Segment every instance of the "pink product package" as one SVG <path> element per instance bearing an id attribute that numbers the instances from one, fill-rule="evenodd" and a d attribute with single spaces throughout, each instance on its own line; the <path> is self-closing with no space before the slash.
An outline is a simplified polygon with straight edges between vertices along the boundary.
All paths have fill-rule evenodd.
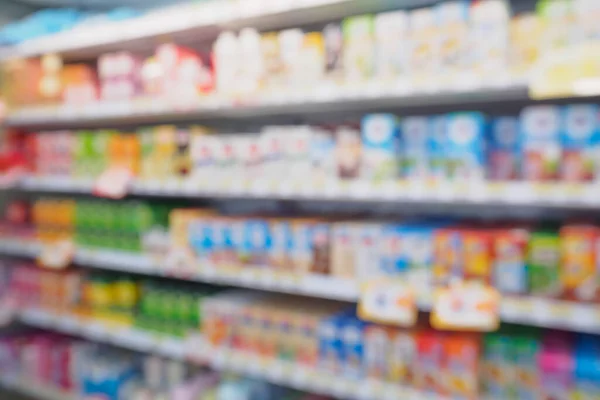
<path id="1" fill-rule="evenodd" d="M 140 58 L 130 52 L 106 53 L 99 58 L 98 67 L 100 79 L 100 86 L 102 100 L 114 101 L 119 100 L 128 100 L 142 93 L 142 62 Z"/>
<path id="2" fill-rule="evenodd" d="M 546 334 L 542 343 L 542 348 L 538 360 L 538 364 L 541 377 L 541 387 L 544 393 L 543 398 L 568 398 L 573 389 L 573 374 L 575 362 L 574 358 L 573 343 L 572 336 L 565 332 L 561 332 L 551 331 Z"/>

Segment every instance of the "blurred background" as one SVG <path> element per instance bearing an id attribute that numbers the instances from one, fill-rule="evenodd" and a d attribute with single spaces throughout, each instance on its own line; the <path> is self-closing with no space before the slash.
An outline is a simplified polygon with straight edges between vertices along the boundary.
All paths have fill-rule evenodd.
<path id="1" fill-rule="evenodd" d="M 212 0 L 196 1 L 0 0 L 0 399 L 172 400 L 479 399 L 600 400 L 600 79 L 600 1 L 594 0 Z"/>

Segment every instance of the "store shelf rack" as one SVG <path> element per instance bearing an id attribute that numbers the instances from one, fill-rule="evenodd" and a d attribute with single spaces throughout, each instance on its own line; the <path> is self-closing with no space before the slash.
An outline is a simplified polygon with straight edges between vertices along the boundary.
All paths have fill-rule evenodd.
<path id="1" fill-rule="evenodd" d="M 484 82 L 472 82 L 473 89 L 460 91 L 440 84 L 427 88 L 410 87 L 405 81 L 397 85 L 374 82 L 365 85 L 337 87 L 324 84 L 318 89 L 302 92 L 292 92 L 284 91 L 251 96 L 251 100 L 234 100 L 214 95 L 196 99 L 188 104 L 178 104 L 166 99 L 143 99 L 121 102 L 96 102 L 79 105 L 72 104 L 22 108 L 10 112 L 4 121 L 5 126 L 20 127 L 66 128 L 71 127 L 105 127 L 111 125 L 127 125 L 226 119 L 252 119 L 283 116 L 315 116 L 349 112 L 364 113 L 391 109 L 416 110 L 432 107 L 466 107 L 478 105 L 512 102 L 528 102 L 528 88 L 507 78 L 504 82 L 494 81 L 495 87 L 484 86 Z"/>
<path id="2" fill-rule="evenodd" d="M 280 360 L 267 360 L 233 350 L 211 347 L 200 335 L 182 339 L 178 339 L 155 336 L 129 327 L 113 326 L 87 319 L 83 319 L 67 314 L 60 314 L 38 309 L 28 309 L 21 312 L 20 317 L 21 321 L 28 325 L 83 337 L 94 341 L 107 343 L 138 351 L 154 353 L 203 365 L 208 365 L 218 370 L 235 372 L 269 381 L 273 383 L 322 394 L 335 396 L 339 398 L 362 400 L 415 400 L 436 399 L 439 397 L 422 394 L 404 386 L 389 384 L 372 380 L 351 380 L 323 371 Z"/>
<path id="3" fill-rule="evenodd" d="M 149 256 L 105 250 L 90 250 L 78 249 L 75 256 L 75 263 L 81 266 L 154 276 L 168 277 L 183 280 L 247 288 L 341 301 L 356 302 L 360 297 L 360 285 L 358 281 L 324 276 L 290 277 L 281 277 L 269 272 L 248 270 L 244 271 L 235 270 L 225 271 L 207 267 L 203 268 L 193 265 L 178 265 L 171 269 L 164 268 L 164 260 L 154 260 Z M 553 299 L 524 296 L 503 296 L 500 308 L 500 318 L 504 322 L 591 333 L 600 333 L 600 309 L 594 304 L 586 304 Z M 38 253 L 40 245 L 24 243 L 17 240 L 1 239 L 0 244 L 0 253 L 29 257 Z M 419 310 L 430 311 L 432 303 L 432 292 L 430 288 L 422 288 L 417 292 Z"/>
<path id="4" fill-rule="evenodd" d="M 274 182 L 259 180 L 254 181 L 232 180 L 215 181 L 205 183 L 172 179 L 164 182 L 145 182 L 135 181 L 127 191 L 132 195 L 154 197 L 189 198 L 228 198 L 354 202 L 390 202 L 411 204 L 466 205 L 476 204 L 562 208 L 595 209 L 600 207 L 600 185 L 596 184 L 512 182 L 433 182 L 412 180 L 408 181 L 389 181 L 377 183 L 362 181 L 335 181 L 316 183 L 310 180 Z M 23 179 L 16 187 L 21 190 L 35 192 L 92 194 L 93 182 L 61 178 L 37 177 L 29 177 Z"/>
<path id="5" fill-rule="evenodd" d="M 202 2 L 189 2 L 170 7 L 158 9 L 137 18 L 114 22 L 104 21 L 100 24 L 86 24 L 71 30 L 26 41 L 13 47 L 0 51 L 0 61 L 37 56 L 50 53 L 58 53 L 67 58 L 78 59 L 95 56 L 106 51 L 143 48 L 157 43 L 161 37 L 167 36 L 173 40 L 188 40 L 192 37 L 199 41 L 212 38 L 222 29 L 238 29 L 249 26 L 262 30 L 273 29 L 323 22 L 344 17 L 349 15 L 383 11 L 392 8 L 409 8 L 434 4 L 438 0 L 371 0 L 367 1 L 353 0 L 295 0 L 291 1 L 237 0 L 214 0 Z"/>
<path id="6" fill-rule="evenodd" d="M 41 386 L 33 382 L 24 380 L 14 379 L 8 376 L 0 376 L 0 386 L 11 391 L 40 400 L 77 400 L 77 397 L 69 393 L 61 391 L 51 387 Z"/>

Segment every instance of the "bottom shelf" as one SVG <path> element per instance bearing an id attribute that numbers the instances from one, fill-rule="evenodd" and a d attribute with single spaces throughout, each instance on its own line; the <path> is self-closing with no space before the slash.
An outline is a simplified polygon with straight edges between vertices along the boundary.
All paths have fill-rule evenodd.
<path id="1" fill-rule="evenodd" d="M 13 379 L 5 377 L 0 377 L 0 386 L 13 392 L 39 400 L 76 400 L 78 397 L 70 393 L 64 392 L 52 387 L 48 387 L 36 384 L 29 381 L 22 381 L 18 379 Z"/>
<path id="2" fill-rule="evenodd" d="M 422 393 L 405 386 L 369 379 L 350 379 L 341 377 L 328 372 L 281 360 L 266 359 L 238 351 L 210 346 L 200 335 L 183 340 L 155 336 L 143 331 L 127 327 L 110 326 L 99 322 L 80 318 L 67 314 L 57 314 L 39 309 L 28 309 L 21 312 L 20 318 L 25 324 L 60 332 L 139 351 L 153 353 L 202 365 L 208 365 L 217 370 L 228 371 L 262 379 L 272 383 L 314 393 L 347 399 L 366 400 L 430 400 L 443 398 L 437 395 Z M 63 400 L 69 397 L 58 397 Z"/>

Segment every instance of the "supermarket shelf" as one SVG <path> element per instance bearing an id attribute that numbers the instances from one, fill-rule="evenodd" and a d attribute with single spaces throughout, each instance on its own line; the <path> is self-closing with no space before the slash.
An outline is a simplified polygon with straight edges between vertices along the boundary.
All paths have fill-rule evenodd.
<path id="1" fill-rule="evenodd" d="M 162 267 L 164 263 L 146 256 L 113 251 L 91 250 L 80 249 L 76 252 L 75 261 L 78 265 L 124 272 L 130 272 L 156 276 L 170 277 L 176 279 L 241 287 L 334 300 L 354 302 L 358 301 L 360 295 L 359 282 L 352 280 L 345 280 L 329 277 L 313 277 L 298 278 L 277 276 L 265 271 L 218 271 L 208 268 L 185 269 L 181 268 L 169 270 Z M 600 333 L 600 310 L 595 304 L 585 304 L 544 298 L 504 296 L 501 303 L 500 317 L 503 322 L 592 333 Z M 0 252 L 9 252 L 13 255 L 18 255 L 19 249 L 23 251 L 22 256 L 31 256 L 33 245 L 26 246 L 22 244 L 17 247 L 13 241 L 2 239 L 0 243 Z M 430 311 L 432 302 L 430 289 L 419 290 L 418 302 L 419 310 Z"/>
<path id="2" fill-rule="evenodd" d="M 419 110 L 426 107 L 447 106 L 455 108 L 507 102 L 523 102 L 529 99 L 527 86 L 512 83 L 507 80 L 502 86 L 484 87 L 482 83 L 473 86 L 478 88 L 462 92 L 441 87 L 421 89 L 382 84 L 377 82 L 353 87 L 330 87 L 324 84 L 317 90 L 296 93 L 282 92 L 272 95 L 254 96 L 252 102 L 242 102 L 210 96 L 186 105 L 177 105 L 157 99 L 117 103 L 107 103 L 101 102 L 78 106 L 68 105 L 46 107 L 29 107 L 13 111 L 6 117 L 4 124 L 8 126 L 21 127 L 65 128 L 70 127 L 106 127 L 107 125 L 160 123 L 223 119 L 240 119 L 285 116 L 308 116 L 329 115 L 336 112 L 366 112 L 393 109 Z"/>
<path id="3" fill-rule="evenodd" d="M 414 400 L 437 399 L 438 397 L 425 396 L 409 388 L 375 381 L 345 379 L 327 372 L 301 366 L 296 364 L 278 360 L 266 360 L 240 352 L 210 346 L 199 335 L 185 339 L 175 339 L 156 336 L 139 330 L 126 327 L 116 327 L 68 315 L 62 315 L 38 309 L 22 310 L 21 321 L 29 325 L 87 338 L 93 341 L 107 343 L 134 350 L 154 353 L 173 358 L 185 360 L 203 365 L 207 364 L 218 370 L 229 371 L 264 379 L 273 383 L 322 394 L 335 396 L 341 398 L 361 400 L 400 400 L 407 399 Z"/>
<path id="4" fill-rule="evenodd" d="M 0 52 L 0 61 L 17 58 L 38 56 L 49 53 L 59 53 L 65 57 L 78 59 L 95 56 L 103 52 L 127 49 L 135 50 L 154 46 L 159 38 L 166 36 L 175 41 L 189 42 L 190 36 L 199 41 L 214 38 L 221 29 L 238 29 L 249 26 L 262 30 L 284 28 L 328 21 L 356 14 L 382 11 L 394 8 L 404 8 L 429 5 L 434 3 L 438 0 L 371 0 L 367 1 L 355 0 L 302 0 L 280 1 L 246 0 L 224 0 L 179 5 L 160 9 L 137 18 L 122 21 L 104 22 L 100 25 L 83 26 L 67 31 L 31 40 Z"/>
<path id="5" fill-rule="evenodd" d="M 38 385 L 30 381 L 22 381 L 18 379 L 12 379 L 6 376 L 0 376 L 0 386 L 17 393 L 40 400 L 76 400 L 77 397 L 69 393 L 63 392 L 57 389 L 50 387 L 46 387 Z"/>
<path id="6" fill-rule="evenodd" d="M 434 183 L 421 181 L 391 181 L 378 184 L 361 181 L 351 182 L 333 181 L 319 185 L 310 180 L 298 181 L 286 181 L 276 184 L 266 181 L 231 181 L 213 182 L 212 186 L 198 182 L 181 182 L 174 179 L 165 182 L 135 182 L 129 190 L 130 194 L 139 196 L 185 198 L 227 198 L 330 201 L 353 202 L 379 202 L 417 204 L 428 204 L 449 206 L 458 205 L 493 205 L 589 209 L 600 208 L 600 184 L 537 183 L 527 182 L 501 183 L 478 182 Z M 19 189 L 33 192 L 82 193 L 91 194 L 93 183 L 62 178 L 49 178 L 27 177 L 18 185 Z"/>

